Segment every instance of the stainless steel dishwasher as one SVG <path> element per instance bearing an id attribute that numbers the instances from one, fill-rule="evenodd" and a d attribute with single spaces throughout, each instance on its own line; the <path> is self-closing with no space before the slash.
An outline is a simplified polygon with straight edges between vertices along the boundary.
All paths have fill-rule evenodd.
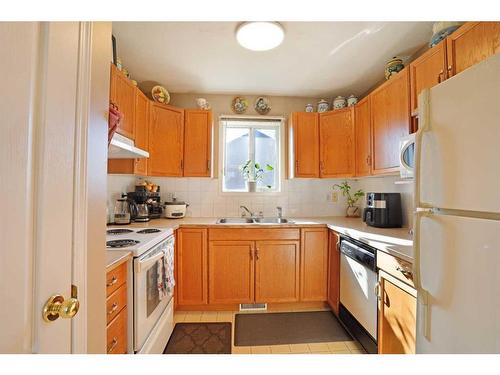
<path id="1" fill-rule="evenodd" d="M 377 297 L 375 293 L 375 288 L 377 284 L 377 277 L 375 256 L 376 250 L 367 245 L 347 237 L 341 237 L 340 252 L 340 306 L 339 317 L 350 332 L 361 344 L 368 353 L 377 353 Z"/>

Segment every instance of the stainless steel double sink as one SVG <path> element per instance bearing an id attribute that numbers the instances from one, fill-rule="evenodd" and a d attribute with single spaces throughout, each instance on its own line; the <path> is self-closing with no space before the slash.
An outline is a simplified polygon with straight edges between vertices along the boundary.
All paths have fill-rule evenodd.
<path id="1" fill-rule="evenodd" d="M 294 222 L 286 218 L 272 217 L 242 218 L 237 218 L 233 217 L 231 218 L 221 218 L 217 219 L 216 224 L 287 224 Z"/>

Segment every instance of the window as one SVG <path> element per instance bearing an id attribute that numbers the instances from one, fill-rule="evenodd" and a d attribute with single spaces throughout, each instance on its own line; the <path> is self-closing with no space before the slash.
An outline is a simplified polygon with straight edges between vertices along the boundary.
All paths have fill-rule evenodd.
<path id="1" fill-rule="evenodd" d="M 256 179 L 256 192 L 280 192 L 281 165 L 280 161 L 281 149 L 281 119 L 256 119 L 234 118 L 224 118 L 222 122 L 222 144 L 223 166 L 222 192 L 249 192 L 249 186 L 242 170 L 246 164 L 249 181 Z"/>

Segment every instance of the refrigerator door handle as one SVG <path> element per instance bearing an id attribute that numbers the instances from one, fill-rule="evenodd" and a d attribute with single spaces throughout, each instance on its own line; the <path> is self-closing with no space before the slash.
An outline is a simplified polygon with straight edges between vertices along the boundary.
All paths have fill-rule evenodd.
<path id="1" fill-rule="evenodd" d="M 414 284 L 417 290 L 417 298 L 423 312 L 422 317 L 423 321 L 421 326 L 423 331 L 422 334 L 427 340 L 430 340 L 430 307 L 428 303 L 428 292 L 422 287 L 420 260 L 421 260 L 420 245 L 420 233 L 421 217 L 428 217 L 433 214 L 433 209 L 416 209 L 414 213 L 414 237 L 413 241 L 414 259 L 413 267 L 414 279 Z"/>
<path id="2" fill-rule="evenodd" d="M 419 124 L 419 128 L 415 134 L 415 148 L 414 171 L 414 179 L 415 183 L 414 190 L 414 208 L 424 207 L 428 207 L 425 203 L 421 202 L 420 182 L 421 176 L 420 163 L 421 165 L 421 150 L 423 133 L 427 131 L 429 127 L 430 117 L 429 103 L 430 89 L 424 89 L 418 97 Z"/>

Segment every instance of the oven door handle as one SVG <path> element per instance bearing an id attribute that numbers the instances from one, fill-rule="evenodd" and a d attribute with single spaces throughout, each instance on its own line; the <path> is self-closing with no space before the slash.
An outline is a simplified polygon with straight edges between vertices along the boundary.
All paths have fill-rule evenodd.
<path id="1" fill-rule="evenodd" d="M 136 266 L 136 272 L 139 273 L 146 269 L 147 269 L 151 266 L 149 265 L 156 263 L 159 259 L 163 258 L 166 254 L 163 250 L 161 252 L 153 256 L 142 261 L 139 261 Z"/>

